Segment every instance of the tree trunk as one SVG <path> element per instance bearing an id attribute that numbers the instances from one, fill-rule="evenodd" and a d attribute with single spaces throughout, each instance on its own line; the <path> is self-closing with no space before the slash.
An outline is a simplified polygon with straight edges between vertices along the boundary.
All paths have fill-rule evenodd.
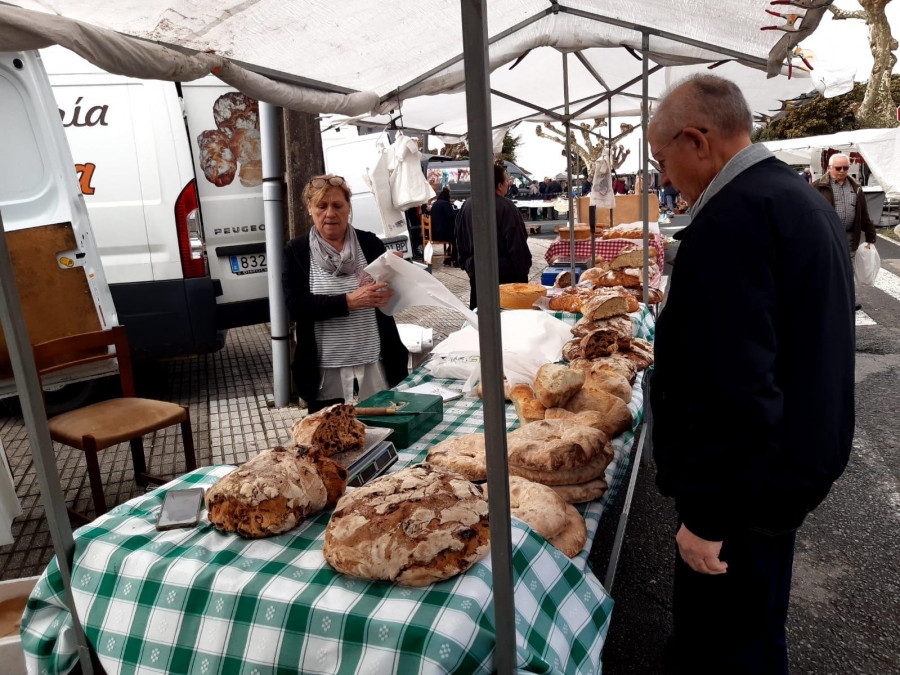
<path id="1" fill-rule="evenodd" d="M 324 173 L 324 159 L 319 122 L 315 115 L 284 110 L 284 125 L 286 180 L 286 195 L 288 222 L 287 238 L 295 238 L 304 234 L 312 227 L 312 221 L 302 197 L 303 190 L 311 177 Z"/>
<path id="2" fill-rule="evenodd" d="M 897 60 L 893 53 L 898 47 L 898 41 L 893 38 L 888 20 L 885 13 L 885 6 L 892 0 L 858 0 L 864 10 L 852 12 L 829 6 L 836 19 L 864 19 L 869 27 L 869 42 L 874 61 L 862 103 L 855 113 L 856 119 L 863 128 L 887 128 L 897 126 L 897 104 L 893 101 L 890 90 L 892 70 Z"/>
<path id="3" fill-rule="evenodd" d="M 861 4 L 867 13 L 867 23 L 869 27 L 869 41 L 874 60 L 872 70 L 863 101 L 856 114 L 857 119 L 864 127 L 879 128 L 893 127 L 898 125 L 896 114 L 897 106 L 892 99 L 890 88 L 892 71 L 897 59 L 892 52 L 898 48 L 898 41 L 893 38 L 884 7 L 891 0 L 861 0 Z"/>

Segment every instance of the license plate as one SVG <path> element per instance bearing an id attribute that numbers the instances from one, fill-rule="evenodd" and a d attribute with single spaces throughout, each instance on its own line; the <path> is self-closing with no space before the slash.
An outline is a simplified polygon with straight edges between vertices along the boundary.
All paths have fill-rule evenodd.
<path id="1" fill-rule="evenodd" d="M 385 243 L 385 247 L 387 251 L 395 251 L 403 253 L 407 252 L 407 239 L 404 239 L 393 242 Z"/>
<path id="2" fill-rule="evenodd" d="M 263 273 L 267 272 L 266 261 L 266 254 L 261 253 L 259 254 L 236 255 L 230 256 L 230 265 L 232 273 L 236 275 L 245 275 Z"/>

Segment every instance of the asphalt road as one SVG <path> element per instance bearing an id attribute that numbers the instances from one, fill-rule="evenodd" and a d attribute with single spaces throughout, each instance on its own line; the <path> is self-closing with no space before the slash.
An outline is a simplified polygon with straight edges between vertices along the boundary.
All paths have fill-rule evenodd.
<path id="1" fill-rule="evenodd" d="M 882 259 L 882 268 L 897 277 L 877 280 L 876 286 L 856 289 L 866 317 L 859 313 L 857 330 L 856 419 L 854 449 L 847 469 L 827 498 L 798 532 L 788 629 L 791 670 L 796 673 L 900 673 L 900 488 L 900 246 L 880 237 L 876 245 Z M 658 494 L 654 485 L 655 469 L 651 461 L 640 468 L 621 556 L 611 593 L 616 602 L 603 659 L 605 673 L 665 673 L 664 649 L 671 630 L 671 601 L 674 549 L 675 515 L 672 503 Z M 599 579 L 604 578 L 617 517 L 604 517 L 592 557 Z M 616 510 L 621 509 L 625 490 L 617 497 Z"/>

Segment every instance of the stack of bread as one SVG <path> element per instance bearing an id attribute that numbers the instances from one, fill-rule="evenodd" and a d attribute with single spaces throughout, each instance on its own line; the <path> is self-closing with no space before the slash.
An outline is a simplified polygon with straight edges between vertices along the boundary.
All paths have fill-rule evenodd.
<path id="1" fill-rule="evenodd" d="M 264 451 L 215 483 L 205 494 L 209 521 L 219 530 L 236 533 L 247 538 L 259 538 L 282 533 L 293 528 L 308 516 L 335 505 L 346 489 L 347 473 L 346 468 L 328 458 L 333 454 L 363 448 L 366 427 L 356 419 L 354 406 L 338 404 L 326 408 L 295 423 L 291 429 L 292 442 Z"/>
<path id="2" fill-rule="evenodd" d="M 581 313 L 581 304 L 592 295 L 593 289 L 613 289 L 629 297 L 629 312 L 638 310 L 637 302 L 643 301 L 643 249 L 635 245 L 625 245 L 613 259 L 607 261 L 602 258 L 598 259 L 595 266 L 582 273 L 577 287 L 571 287 L 571 275 L 562 271 L 557 277 L 554 286 L 565 290 L 550 300 L 550 308 L 554 310 Z M 656 248 L 650 247 L 648 251 L 649 259 L 648 278 L 654 278 L 659 273 Z M 648 292 L 648 303 L 655 304 L 661 302 L 664 296 L 658 288 L 651 287 Z"/>

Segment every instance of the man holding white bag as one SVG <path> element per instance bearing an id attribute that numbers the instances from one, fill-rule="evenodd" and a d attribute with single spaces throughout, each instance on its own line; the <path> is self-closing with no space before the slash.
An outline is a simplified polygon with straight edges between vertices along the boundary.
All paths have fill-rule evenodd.
<path id="1" fill-rule="evenodd" d="M 856 265 L 855 257 L 860 244 L 861 235 L 865 231 L 865 240 L 868 246 L 876 242 L 875 227 L 869 216 L 865 196 L 860 185 L 849 176 L 850 160 L 848 156 L 842 153 L 836 153 L 829 158 L 827 173 L 812 185 L 823 196 L 836 211 L 846 232 L 851 261 Z M 858 312 L 862 308 L 858 303 L 855 308 Z"/>

